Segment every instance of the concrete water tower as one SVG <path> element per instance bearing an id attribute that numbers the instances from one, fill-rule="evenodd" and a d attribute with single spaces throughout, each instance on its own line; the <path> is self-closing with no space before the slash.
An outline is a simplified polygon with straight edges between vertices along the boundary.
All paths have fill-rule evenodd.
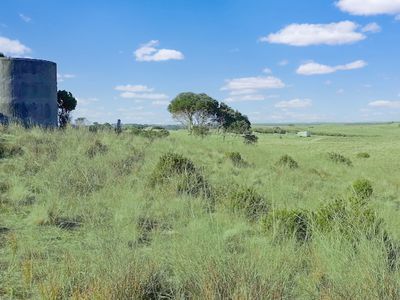
<path id="1" fill-rule="evenodd" d="M 0 122 L 19 122 L 25 125 L 57 126 L 58 122 L 57 89 L 57 67 L 55 63 L 49 61 L 33 59 L 0 57 Z"/>

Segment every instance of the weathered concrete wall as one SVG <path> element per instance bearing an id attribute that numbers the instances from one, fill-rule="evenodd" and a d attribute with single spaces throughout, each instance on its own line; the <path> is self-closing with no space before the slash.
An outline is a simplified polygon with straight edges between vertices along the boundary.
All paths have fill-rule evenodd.
<path id="1" fill-rule="evenodd" d="M 20 121 L 27 125 L 57 126 L 58 121 L 57 110 L 57 67 L 55 63 L 47 61 L 41 60 L 18 58 L 0 58 L 0 121 L 7 119 L 10 121 Z"/>

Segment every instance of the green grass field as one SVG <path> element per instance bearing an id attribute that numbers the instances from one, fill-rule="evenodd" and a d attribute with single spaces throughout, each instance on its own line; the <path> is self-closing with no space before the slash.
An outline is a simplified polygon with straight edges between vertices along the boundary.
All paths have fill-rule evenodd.
<path id="1" fill-rule="evenodd" d="M 84 128 L 59 131 L 27 130 L 16 127 L 0 129 L 0 299 L 400 299 L 400 162 L 398 158 L 400 146 L 400 128 L 398 124 L 378 124 L 374 125 L 307 125 L 284 128 L 309 130 L 320 134 L 307 139 L 293 135 L 258 134 L 259 140 L 256 145 L 245 145 L 241 137 L 215 134 L 202 138 L 190 136 L 184 131 L 171 131 L 167 138 L 150 139 L 125 131 L 120 135 L 106 131 L 94 133 Z M 352 184 L 361 178 L 371 182 L 373 193 L 363 196 Z M 330 159 L 328 152 L 342 155 L 351 161 L 351 165 Z M 277 162 L 286 154 L 296 161 L 298 166 Z M 241 159 L 234 158 L 230 152 L 239 152 Z"/>

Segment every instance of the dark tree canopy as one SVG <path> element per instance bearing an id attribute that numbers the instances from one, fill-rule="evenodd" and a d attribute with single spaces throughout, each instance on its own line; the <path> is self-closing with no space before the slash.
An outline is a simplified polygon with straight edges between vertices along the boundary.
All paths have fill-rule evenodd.
<path id="1" fill-rule="evenodd" d="M 211 123 L 215 118 L 217 114 L 218 110 L 218 102 L 204 93 L 200 94 L 197 94 L 189 92 L 179 94 L 176 98 L 174 98 L 171 102 L 168 107 L 168 111 L 172 114 L 173 118 L 179 121 L 187 127 L 189 131 L 192 131 L 193 126 L 205 126 Z"/>
<path id="2" fill-rule="evenodd" d="M 244 115 L 239 112 L 234 110 L 223 102 L 221 102 L 218 109 L 217 114 L 216 120 L 220 128 L 225 132 L 239 133 L 240 134 L 250 131 L 251 127 L 251 124 L 247 116 Z"/>
<path id="3" fill-rule="evenodd" d="M 5 57 L 5 56 L 1 51 L 0 53 L 0 57 Z"/>
<path id="4" fill-rule="evenodd" d="M 59 123 L 61 128 L 64 128 L 68 123 L 70 119 L 70 112 L 76 108 L 77 102 L 76 98 L 71 94 L 73 93 L 63 90 L 61 90 L 57 92 L 57 100 L 59 111 Z"/>

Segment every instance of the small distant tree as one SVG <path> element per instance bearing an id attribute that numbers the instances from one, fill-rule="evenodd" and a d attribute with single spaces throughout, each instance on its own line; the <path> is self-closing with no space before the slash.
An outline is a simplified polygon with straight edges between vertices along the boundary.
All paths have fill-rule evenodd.
<path id="1" fill-rule="evenodd" d="M 78 126 L 85 126 L 88 122 L 86 118 L 84 117 L 78 117 L 80 118 L 76 118 L 75 121 L 75 125 Z"/>
<path id="2" fill-rule="evenodd" d="M 172 114 L 173 118 L 177 120 L 187 127 L 188 131 L 192 132 L 194 126 L 199 127 L 203 127 L 208 125 L 212 123 L 215 118 L 217 114 L 218 108 L 218 102 L 204 93 L 200 94 L 196 94 L 191 92 L 186 92 L 178 95 L 172 100 L 168 107 L 168 111 Z"/>
<path id="3" fill-rule="evenodd" d="M 1 51 L 0 53 L 0 57 L 5 57 L 5 56 Z"/>
<path id="4" fill-rule="evenodd" d="M 66 126 L 70 121 L 70 112 L 74 110 L 76 108 L 77 102 L 76 98 L 71 94 L 73 93 L 64 90 L 60 90 L 57 94 L 57 98 L 59 113 L 58 111 L 59 120 L 59 124 L 60 128 L 65 128 Z"/>

